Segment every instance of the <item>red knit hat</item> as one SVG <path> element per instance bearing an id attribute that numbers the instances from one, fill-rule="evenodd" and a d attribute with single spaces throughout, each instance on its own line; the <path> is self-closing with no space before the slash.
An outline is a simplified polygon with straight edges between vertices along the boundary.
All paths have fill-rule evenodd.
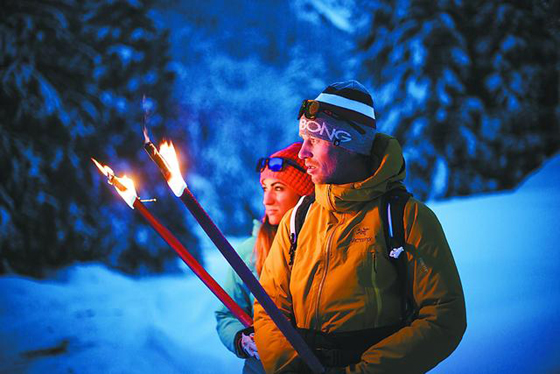
<path id="1" fill-rule="evenodd" d="M 276 172 L 272 171 L 267 167 L 260 173 L 260 182 L 267 178 L 274 178 L 281 181 L 293 189 L 299 196 L 308 195 L 314 192 L 314 187 L 309 174 L 303 172 L 292 166 L 288 165 L 283 170 Z M 285 148 L 272 154 L 270 157 L 278 157 L 292 160 L 302 167 L 304 170 L 306 169 L 304 161 L 297 156 L 302 146 L 302 142 L 297 142 Z"/>

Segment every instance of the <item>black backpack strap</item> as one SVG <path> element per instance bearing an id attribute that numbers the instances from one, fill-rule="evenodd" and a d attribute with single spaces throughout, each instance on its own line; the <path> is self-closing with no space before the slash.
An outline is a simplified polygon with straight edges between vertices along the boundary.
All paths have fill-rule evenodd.
<path id="1" fill-rule="evenodd" d="M 382 198 L 381 210 L 381 214 L 387 246 L 386 248 L 387 256 L 396 269 L 399 285 L 400 293 L 402 297 L 402 318 L 404 323 L 409 324 L 414 316 L 414 301 L 408 277 L 407 265 L 408 263 L 406 254 L 403 255 L 405 245 L 404 210 L 407 202 L 412 195 L 407 191 L 403 189 L 394 189 L 385 193 Z"/>
<path id="2" fill-rule="evenodd" d="M 304 196 L 299 200 L 297 204 L 294 208 L 291 215 L 290 220 L 290 235 L 291 245 L 289 255 L 290 253 L 290 259 L 289 266 L 291 267 L 293 264 L 295 256 L 295 252 L 297 248 L 297 239 L 303 225 L 308 212 L 311 205 L 315 200 L 315 194 Z"/>
<path id="3" fill-rule="evenodd" d="M 405 206 L 411 194 L 405 190 L 399 189 L 395 189 L 387 192 L 384 196 L 384 202 L 383 206 L 385 218 L 384 222 L 387 223 L 386 228 L 386 237 L 389 238 L 388 245 L 388 256 L 393 259 L 398 259 L 404 250 L 405 238 L 405 232 L 403 219 Z"/>

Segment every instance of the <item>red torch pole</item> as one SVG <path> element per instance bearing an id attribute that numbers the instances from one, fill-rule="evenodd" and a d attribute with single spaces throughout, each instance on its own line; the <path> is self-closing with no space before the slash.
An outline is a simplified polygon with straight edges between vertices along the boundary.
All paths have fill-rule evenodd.
<path id="1" fill-rule="evenodd" d="M 245 327 L 251 326 L 253 321 L 241 308 L 206 271 L 168 229 L 159 222 L 147 209 L 141 201 L 137 198 L 133 205 L 136 210 L 152 227 L 170 247 L 174 249 L 181 258 L 200 279 L 214 294 L 233 314 Z"/>
<path id="2" fill-rule="evenodd" d="M 170 247 L 176 251 L 176 252 L 186 264 L 210 290 L 233 314 L 246 328 L 253 324 L 252 318 L 245 313 L 241 307 L 237 304 L 202 266 L 196 260 L 171 232 L 164 226 L 149 212 L 145 206 L 130 188 L 124 185 L 113 173 L 111 169 L 106 166 L 102 166 L 96 161 L 92 159 L 104 175 L 108 177 L 110 184 L 114 185 L 117 190 L 130 207 L 140 214 Z"/>
<path id="3" fill-rule="evenodd" d="M 144 130 L 145 140 L 144 148 L 157 165 L 176 196 L 178 196 L 198 222 L 205 232 L 262 306 L 269 316 L 299 355 L 314 373 L 324 373 L 325 369 L 300 335 L 278 308 L 253 274 L 203 208 L 188 188 L 182 177 L 173 173 L 168 164 L 149 139 L 146 130 Z M 169 181 L 180 182 L 172 185 Z"/>

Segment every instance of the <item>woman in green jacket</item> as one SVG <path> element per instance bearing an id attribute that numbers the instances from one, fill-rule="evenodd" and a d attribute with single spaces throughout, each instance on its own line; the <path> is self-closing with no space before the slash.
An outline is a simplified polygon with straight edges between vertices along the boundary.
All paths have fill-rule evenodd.
<path id="1" fill-rule="evenodd" d="M 257 170 L 260 174 L 260 182 L 263 189 L 263 202 L 265 213 L 262 223 L 258 221 L 254 221 L 252 236 L 240 245 L 237 251 L 240 256 L 250 268 L 256 277 L 260 277 L 261 270 L 275 236 L 278 225 L 286 212 L 295 206 L 301 196 L 308 195 L 314 192 L 314 186 L 306 171 L 304 162 L 297 157 L 302 144 L 299 141 L 273 154 L 269 157 L 260 159 L 257 166 Z M 264 373 L 253 338 L 254 334 L 252 327 L 245 328 L 224 305 L 216 311 L 217 330 L 221 340 L 226 347 L 239 357 L 245 359 L 243 373 Z M 239 305 L 245 312 L 252 316 L 254 297 L 236 273 L 230 268 L 223 288 Z"/>

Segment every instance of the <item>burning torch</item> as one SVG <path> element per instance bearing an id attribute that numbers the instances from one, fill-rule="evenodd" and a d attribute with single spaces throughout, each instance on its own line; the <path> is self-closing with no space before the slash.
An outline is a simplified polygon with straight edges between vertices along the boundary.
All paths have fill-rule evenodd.
<path id="1" fill-rule="evenodd" d="M 206 271 L 170 231 L 164 226 L 150 213 L 142 202 L 138 197 L 132 179 L 125 176 L 121 177 L 116 177 L 113 171 L 110 167 L 102 165 L 92 158 L 92 160 L 102 174 L 108 178 L 108 183 L 114 186 L 116 190 L 129 206 L 134 209 L 145 219 L 167 244 L 173 248 L 185 263 L 234 315 L 245 327 L 250 327 L 254 321 L 241 308 Z"/>
<path id="2" fill-rule="evenodd" d="M 280 311 L 247 266 L 208 215 L 189 189 L 180 172 L 177 156 L 172 143 L 163 142 L 159 151 L 151 141 L 146 127 L 144 127 L 144 148 L 154 162 L 156 163 L 174 194 L 180 198 L 221 253 L 260 303 L 272 320 L 312 371 L 316 373 L 323 373 L 325 369 L 300 335 Z"/>

